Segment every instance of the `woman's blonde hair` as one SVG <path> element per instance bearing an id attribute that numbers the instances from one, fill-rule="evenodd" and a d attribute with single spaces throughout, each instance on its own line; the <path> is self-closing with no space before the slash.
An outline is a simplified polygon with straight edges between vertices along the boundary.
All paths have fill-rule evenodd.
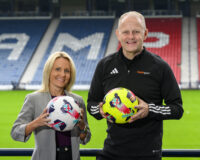
<path id="1" fill-rule="evenodd" d="M 49 92 L 49 88 L 50 74 L 52 70 L 52 68 L 54 63 L 57 58 L 65 58 L 69 61 L 70 67 L 70 79 L 67 85 L 66 85 L 64 89 L 68 91 L 71 91 L 71 89 L 75 81 L 76 73 L 75 65 L 71 57 L 65 52 L 61 51 L 62 52 L 56 52 L 50 55 L 46 62 L 44 66 L 43 73 L 42 85 L 40 90 L 37 91 L 40 92 Z"/>

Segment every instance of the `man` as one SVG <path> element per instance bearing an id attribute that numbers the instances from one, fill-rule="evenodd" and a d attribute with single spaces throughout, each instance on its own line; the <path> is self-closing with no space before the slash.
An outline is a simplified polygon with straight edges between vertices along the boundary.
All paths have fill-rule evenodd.
<path id="1" fill-rule="evenodd" d="M 117 30 L 116 31 L 116 35 L 121 44 L 122 48 L 118 52 L 104 58 L 98 63 L 91 85 L 88 97 L 88 110 L 90 114 L 99 120 L 106 117 L 105 116 L 102 110 L 103 99 L 106 93 L 110 90 L 117 87 L 123 87 L 128 89 L 135 93 L 139 101 L 139 105 L 135 107 L 139 110 L 138 113 L 132 116 L 130 122 L 127 124 L 116 124 L 108 122 L 107 137 L 104 143 L 104 147 L 102 153 L 99 155 L 98 160 L 160 160 L 161 158 L 162 139 L 163 131 L 163 120 L 170 119 L 180 119 L 183 114 L 182 101 L 179 88 L 173 73 L 168 64 L 158 56 L 147 51 L 143 45 L 143 41 L 147 38 L 148 32 L 146 26 L 144 17 L 138 12 L 131 11 L 124 14 L 120 17 Z"/>

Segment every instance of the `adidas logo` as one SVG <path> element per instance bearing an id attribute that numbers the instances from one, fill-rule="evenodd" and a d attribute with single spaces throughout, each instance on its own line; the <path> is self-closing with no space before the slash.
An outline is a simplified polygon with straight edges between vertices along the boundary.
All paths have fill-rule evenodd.
<path id="1" fill-rule="evenodd" d="M 115 68 L 110 72 L 111 76 L 113 74 L 118 74 L 119 73 L 117 69 Z"/>

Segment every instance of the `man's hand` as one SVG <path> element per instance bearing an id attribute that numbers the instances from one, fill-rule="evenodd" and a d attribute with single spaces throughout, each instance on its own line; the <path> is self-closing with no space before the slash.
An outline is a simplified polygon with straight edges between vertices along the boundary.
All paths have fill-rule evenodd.
<path id="1" fill-rule="evenodd" d="M 100 113 L 103 118 L 107 118 L 105 116 L 105 113 L 104 113 L 102 108 L 103 104 L 103 102 L 100 102 L 99 105 L 99 109 Z"/>
<path id="2" fill-rule="evenodd" d="M 111 123 L 114 123 L 112 121 L 106 118 L 106 114 L 104 113 L 102 108 L 103 104 L 103 102 L 100 102 L 99 105 L 100 109 L 100 113 L 102 117 L 106 119 Z"/>
<path id="3" fill-rule="evenodd" d="M 139 104 L 136 106 L 134 107 L 139 110 L 138 111 L 138 112 L 132 116 L 130 120 L 129 119 L 129 123 L 131 123 L 139 119 L 145 118 L 149 113 L 149 108 L 148 104 L 138 97 L 137 97 Z"/>

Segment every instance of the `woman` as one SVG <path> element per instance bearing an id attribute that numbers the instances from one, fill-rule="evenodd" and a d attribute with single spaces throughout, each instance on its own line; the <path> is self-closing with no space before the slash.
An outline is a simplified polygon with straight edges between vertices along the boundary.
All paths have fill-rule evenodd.
<path id="1" fill-rule="evenodd" d="M 88 125 L 87 121 L 85 105 L 83 99 L 79 96 L 70 92 L 70 88 L 71 89 L 75 81 L 75 67 L 73 61 L 67 53 L 63 52 L 56 52 L 49 57 L 44 67 L 42 85 L 41 89 L 33 93 L 27 95 L 21 111 L 18 116 L 18 117 L 13 126 L 11 133 L 12 138 L 15 140 L 25 142 L 30 138 L 32 132 L 34 132 L 35 138 L 35 148 L 32 156 L 32 160 L 63 160 L 61 159 L 70 160 L 80 160 L 79 148 L 79 144 L 86 144 L 90 140 L 91 134 Z M 72 96 L 80 105 L 81 109 L 81 119 L 79 123 L 75 127 L 72 131 L 62 132 L 58 132 L 52 129 L 48 123 L 51 119 L 48 119 L 48 115 L 46 107 L 49 101 L 53 98 L 57 96 L 63 96 L 61 95 Z"/>

